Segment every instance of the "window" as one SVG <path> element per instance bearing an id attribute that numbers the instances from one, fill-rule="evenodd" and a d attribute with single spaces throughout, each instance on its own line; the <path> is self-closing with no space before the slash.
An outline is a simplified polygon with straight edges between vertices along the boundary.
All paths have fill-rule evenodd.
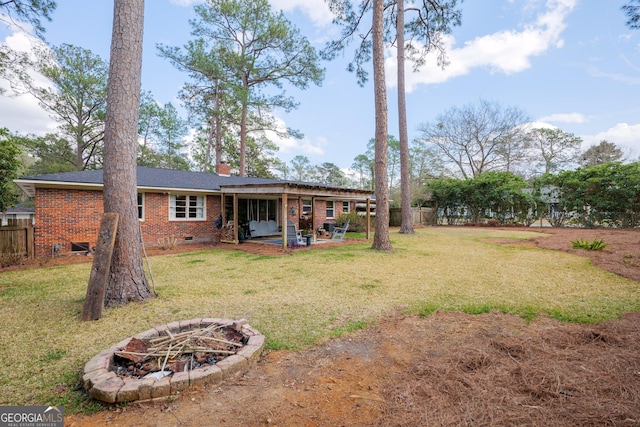
<path id="1" fill-rule="evenodd" d="M 350 211 L 350 202 L 348 201 L 343 201 L 342 203 L 342 207 L 343 213 L 349 213 Z"/>
<path id="2" fill-rule="evenodd" d="M 334 205 L 334 201 L 326 201 L 326 218 L 334 218 L 335 212 Z"/>
<path id="3" fill-rule="evenodd" d="M 89 242 L 71 242 L 71 251 L 74 252 L 85 252 L 89 253 L 90 251 Z"/>
<path id="4" fill-rule="evenodd" d="M 170 198 L 170 220 L 191 220 L 204 219 L 205 215 L 204 196 L 172 195 L 171 195 Z"/>
<path id="5" fill-rule="evenodd" d="M 302 215 L 311 215 L 312 211 L 312 200 L 310 199 L 303 199 L 302 202 Z"/>
<path id="6" fill-rule="evenodd" d="M 138 193 L 137 195 L 138 215 L 138 219 L 140 220 L 144 220 L 144 193 Z"/>

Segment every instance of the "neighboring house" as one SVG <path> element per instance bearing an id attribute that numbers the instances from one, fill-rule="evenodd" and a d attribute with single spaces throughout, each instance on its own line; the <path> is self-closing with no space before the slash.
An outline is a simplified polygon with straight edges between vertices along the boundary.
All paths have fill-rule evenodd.
<path id="1" fill-rule="evenodd" d="M 13 219 L 21 220 L 25 219 L 29 219 L 34 220 L 35 212 L 34 208 L 26 208 L 20 205 L 16 205 L 16 206 L 12 208 L 8 208 L 5 212 L 0 212 L 0 226 L 4 226 L 8 225 L 8 220 Z"/>
<path id="2" fill-rule="evenodd" d="M 370 191 L 332 187 L 322 184 L 236 176 L 229 176 L 228 165 L 219 165 L 218 174 L 137 167 L 138 211 L 144 244 L 150 246 L 157 245 L 161 238 L 176 238 L 179 243 L 211 243 L 219 232 L 216 222 L 224 225 L 223 241 L 237 243 L 249 229 L 250 221 L 273 221 L 286 242 L 286 228 L 281 225 L 291 220 L 298 226 L 300 217 L 303 213 L 311 218 L 314 230 L 336 219 L 344 210 L 354 209 L 357 203 L 366 203 L 374 197 Z M 23 177 L 14 181 L 25 193 L 35 199 L 35 239 L 36 257 L 46 257 L 53 253 L 59 255 L 85 251 L 95 245 L 103 210 L 102 170 L 93 170 Z"/>

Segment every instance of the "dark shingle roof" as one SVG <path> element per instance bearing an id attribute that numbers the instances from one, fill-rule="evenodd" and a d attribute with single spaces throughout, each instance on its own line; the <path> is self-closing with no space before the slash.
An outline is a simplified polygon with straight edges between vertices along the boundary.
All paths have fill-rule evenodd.
<path id="1" fill-rule="evenodd" d="M 272 179 L 232 176 L 223 176 L 210 173 L 143 167 L 137 167 L 137 186 L 142 187 L 168 189 L 190 189 L 219 191 L 221 185 L 272 184 L 280 181 Z M 94 184 L 99 185 L 103 184 L 103 170 L 88 170 L 87 171 L 59 173 L 42 175 L 22 177 L 17 181 L 35 181 L 76 184 Z"/>
<path id="2" fill-rule="evenodd" d="M 220 192 L 224 188 L 234 192 L 247 193 L 256 192 L 255 188 L 260 187 L 260 192 L 264 194 L 283 191 L 283 186 L 303 190 L 305 194 L 328 197 L 334 196 L 368 198 L 372 195 L 372 191 L 334 187 L 330 186 L 325 183 L 315 183 L 292 181 L 282 181 L 275 179 L 233 176 L 227 176 L 210 173 L 143 167 L 137 167 L 137 187 L 143 191 L 155 189 L 161 192 L 167 191 Z M 29 196 L 34 197 L 36 187 L 59 187 L 99 189 L 103 184 L 103 170 L 89 170 L 88 171 L 60 173 L 23 177 L 14 181 Z"/>
<path id="3" fill-rule="evenodd" d="M 31 207 L 25 207 L 20 204 L 17 205 L 13 207 L 9 208 L 8 207 L 5 211 L 6 214 L 10 214 L 27 213 L 33 214 L 35 212 L 35 208 Z"/>

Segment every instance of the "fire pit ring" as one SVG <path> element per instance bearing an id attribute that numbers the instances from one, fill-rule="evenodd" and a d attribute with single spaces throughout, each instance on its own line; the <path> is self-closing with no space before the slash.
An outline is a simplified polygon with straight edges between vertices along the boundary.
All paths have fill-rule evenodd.
<path id="1" fill-rule="evenodd" d="M 218 383 L 225 379 L 231 378 L 245 371 L 259 356 L 264 345 L 265 337 L 247 324 L 245 319 L 235 321 L 227 319 L 204 318 L 174 322 L 153 328 L 128 338 L 101 352 L 86 363 L 82 379 L 84 388 L 92 398 L 108 403 L 129 402 L 161 398 L 176 394 L 192 386 Z M 141 378 L 119 376 L 119 369 L 116 365 L 117 354 L 128 353 L 124 350 L 133 340 L 141 340 L 146 343 L 162 341 L 190 333 L 223 328 L 234 331 L 242 335 L 242 343 L 234 354 L 225 355 L 223 359 L 211 364 L 203 364 L 193 369 L 169 373 L 163 369 L 161 375 L 148 375 Z"/>

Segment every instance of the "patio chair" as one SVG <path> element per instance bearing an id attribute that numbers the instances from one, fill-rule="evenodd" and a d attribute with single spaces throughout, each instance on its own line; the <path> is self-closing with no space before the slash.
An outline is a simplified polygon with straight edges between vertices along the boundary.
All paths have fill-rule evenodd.
<path id="1" fill-rule="evenodd" d="M 348 229 L 349 225 L 349 219 L 347 219 L 347 220 L 342 227 L 334 227 L 333 232 L 331 238 L 331 240 L 335 240 L 342 241 L 344 238 L 344 236 Z"/>
<path id="2" fill-rule="evenodd" d="M 302 231 L 297 229 L 296 225 L 293 221 L 288 219 L 287 222 L 287 242 L 294 242 L 302 246 L 306 242 L 302 235 Z"/>

